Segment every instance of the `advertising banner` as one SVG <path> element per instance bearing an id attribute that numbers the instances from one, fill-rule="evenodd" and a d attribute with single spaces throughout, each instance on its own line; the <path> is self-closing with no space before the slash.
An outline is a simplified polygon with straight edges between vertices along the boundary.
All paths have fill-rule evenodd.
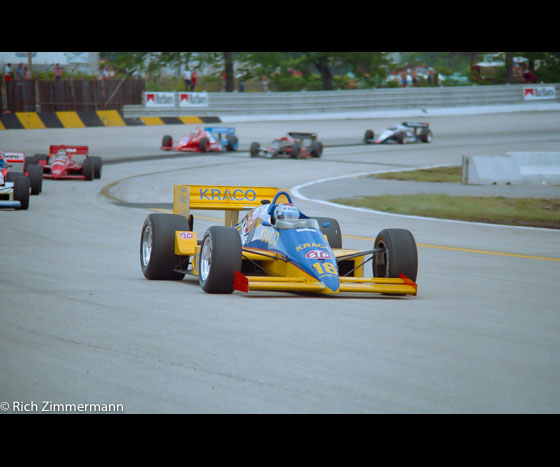
<path id="1" fill-rule="evenodd" d="M 184 92 L 180 92 L 179 95 L 179 101 L 178 103 L 179 107 L 188 107 L 195 106 L 204 107 L 208 106 L 208 94 L 206 93 Z"/>
<path id="2" fill-rule="evenodd" d="M 144 95 L 144 105 L 147 107 L 175 107 L 175 92 L 145 92 Z"/>
<path id="3" fill-rule="evenodd" d="M 535 100 L 554 99 L 556 98 L 555 91 L 555 86 L 533 86 L 529 87 L 523 87 L 523 100 Z"/>

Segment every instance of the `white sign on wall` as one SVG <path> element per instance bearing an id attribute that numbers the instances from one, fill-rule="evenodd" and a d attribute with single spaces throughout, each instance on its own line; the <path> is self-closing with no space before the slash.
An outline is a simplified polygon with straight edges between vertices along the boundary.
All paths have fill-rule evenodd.
<path id="1" fill-rule="evenodd" d="M 555 86 L 534 86 L 530 87 L 523 87 L 523 100 L 535 100 L 554 99 L 556 98 L 555 91 Z"/>
<path id="2" fill-rule="evenodd" d="M 175 92 L 149 92 L 144 94 L 144 103 L 146 107 L 175 107 Z"/>
<path id="3" fill-rule="evenodd" d="M 178 93 L 172 92 L 144 92 L 144 106 L 149 107 L 207 107 L 209 102 L 208 95 L 207 93 L 182 92 Z"/>
<path id="4" fill-rule="evenodd" d="M 208 94 L 206 93 L 183 92 L 179 94 L 179 101 L 178 103 L 179 107 L 201 106 L 208 107 Z"/>

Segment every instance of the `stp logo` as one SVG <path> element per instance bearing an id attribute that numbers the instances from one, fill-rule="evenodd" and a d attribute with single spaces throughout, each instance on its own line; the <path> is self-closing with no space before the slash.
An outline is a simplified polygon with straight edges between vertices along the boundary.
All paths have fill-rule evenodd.
<path id="1" fill-rule="evenodd" d="M 331 259 L 331 255 L 327 251 L 321 250 L 310 250 L 305 256 L 306 258 L 311 259 Z"/>
<path id="2" fill-rule="evenodd" d="M 181 232 L 179 235 L 180 238 L 185 239 L 190 239 L 194 238 L 194 236 L 192 232 Z"/>

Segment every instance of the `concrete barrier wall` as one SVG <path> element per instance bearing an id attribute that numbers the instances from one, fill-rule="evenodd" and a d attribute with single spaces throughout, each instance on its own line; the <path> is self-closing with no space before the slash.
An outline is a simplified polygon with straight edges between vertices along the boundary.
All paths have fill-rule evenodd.
<path id="1" fill-rule="evenodd" d="M 459 107 L 521 104 L 535 102 L 525 100 L 523 91 L 528 85 L 509 85 L 440 87 L 326 91 L 298 92 L 281 92 L 209 93 L 209 107 L 201 107 L 189 111 L 199 116 L 214 115 L 222 116 L 235 115 L 297 114 L 318 113 L 363 112 L 375 110 L 445 108 Z M 124 117 L 135 117 L 151 115 L 166 116 L 177 116 L 183 114 L 189 110 L 173 108 L 149 108 L 139 106 L 123 106 Z M 543 103 L 560 102 L 560 84 L 546 84 L 555 87 L 555 99 L 537 101 Z"/>
<path id="2" fill-rule="evenodd" d="M 560 152 L 510 152 L 503 156 L 489 155 L 467 155 L 462 157 L 462 183 L 474 185 L 510 184 L 515 185 L 538 185 L 547 184 L 560 185 Z"/>

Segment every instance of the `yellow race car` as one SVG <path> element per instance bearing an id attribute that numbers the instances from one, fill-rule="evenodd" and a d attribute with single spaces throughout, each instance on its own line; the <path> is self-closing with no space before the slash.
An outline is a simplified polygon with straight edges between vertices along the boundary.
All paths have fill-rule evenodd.
<path id="1" fill-rule="evenodd" d="M 231 293 L 235 290 L 245 292 L 254 290 L 308 292 L 327 294 L 337 294 L 341 292 L 357 292 L 399 295 L 416 295 L 418 260 L 416 243 L 412 234 L 406 229 L 385 229 L 378 234 L 371 250 L 362 251 L 342 248 L 342 237 L 337 219 L 307 216 L 295 206 L 288 191 L 270 187 L 185 185 L 174 185 L 173 214 L 154 213 L 148 215 L 142 228 L 140 244 L 140 265 L 145 278 L 156 280 L 181 280 L 186 275 L 197 276 L 202 289 L 209 293 Z M 221 210 L 225 212 L 224 225 L 209 227 L 199 241 L 193 227 L 193 210 Z M 364 267 L 370 261 L 372 265 L 372 277 L 364 277 Z"/>

